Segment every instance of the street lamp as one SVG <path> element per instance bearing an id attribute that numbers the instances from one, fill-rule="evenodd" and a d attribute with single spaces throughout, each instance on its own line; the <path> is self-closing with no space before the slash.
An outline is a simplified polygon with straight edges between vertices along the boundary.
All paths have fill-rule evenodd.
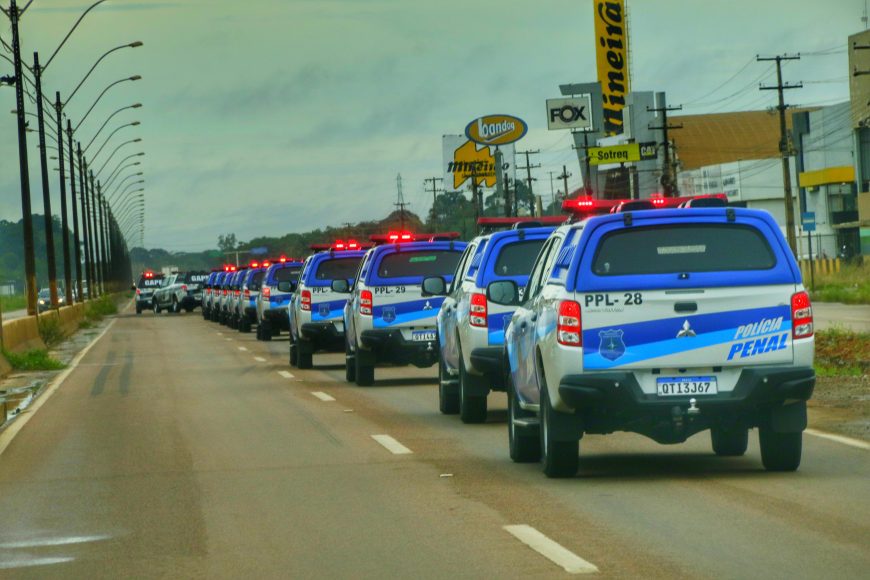
<path id="1" fill-rule="evenodd" d="M 117 85 L 118 84 L 129 81 L 136 81 L 141 80 L 142 77 L 139 75 L 135 75 L 130 77 L 124 78 L 114 82 L 107 86 L 100 94 L 82 118 L 79 122 L 74 129 L 74 131 L 77 131 L 81 125 L 108 90 Z"/>
<path id="2" fill-rule="evenodd" d="M 112 199 L 116 199 L 115 194 L 121 189 L 121 196 L 125 195 L 130 188 L 137 185 L 141 185 L 145 183 L 144 179 L 132 182 L 126 185 L 122 191 L 121 186 L 131 177 L 141 176 L 143 174 L 141 173 L 130 175 L 120 182 L 109 196 Z"/>
<path id="3" fill-rule="evenodd" d="M 129 144 L 141 142 L 142 140 L 140 137 L 135 139 L 129 140 L 122 143 L 115 148 L 112 153 L 107 159 L 97 172 L 98 175 L 118 151 L 123 147 Z M 95 163 L 95 158 L 91 158 L 91 163 Z M 144 155 L 144 152 L 139 154 Z"/>
<path id="4" fill-rule="evenodd" d="M 138 161 L 121 166 L 122 160 L 115 169 L 106 181 L 105 186 L 106 190 L 110 189 L 112 181 L 123 171 L 130 168 L 141 165 L 141 162 Z"/>
<path id="5" fill-rule="evenodd" d="M 72 99 L 80 88 L 103 59 L 113 52 L 126 48 L 133 48 L 140 47 L 144 44 L 140 41 L 136 41 L 131 43 L 122 45 L 109 50 L 102 55 L 94 64 L 63 103 L 65 107 Z"/>
<path id="6" fill-rule="evenodd" d="M 121 130 L 127 127 L 139 126 L 141 123 L 138 121 L 134 121 L 129 123 L 122 125 L 118 127 L 109 135 L 101 146 L 91 159 L 95 159 L 114 135 Z M 87 146 L 83 152 L 83 153 L 87 153 Z"/>
<path id="7" fill-rule="evenodd" d="M 123 111 L 129 109 L 142 107 L 142 103 L 135 103 L 135 104 L 120 108 L 111 114 L 97 131 L 94 135 L 91 140 L 85 148 L 84 151 L 85 152 L 95 140 L 100 133 L 103 129 L 114 116 Z"/>

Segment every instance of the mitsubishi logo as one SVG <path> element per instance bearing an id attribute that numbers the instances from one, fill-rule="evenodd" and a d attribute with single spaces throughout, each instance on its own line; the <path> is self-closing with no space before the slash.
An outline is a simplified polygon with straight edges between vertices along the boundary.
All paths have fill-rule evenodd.
<path id="1" fill-rule="evenodd" d="M 676 338 L 687 337 L 692 337 L 696 336 L 696 332 L 692 329 L 688 320 L 685 320 L 682 326 L 682 329 L 677 333 Z"/>
<path id="2" fill-rule="evenodd" d="M 423 307 L 423 310 L 430 310 L 433 308 L 428 299 Z"/>

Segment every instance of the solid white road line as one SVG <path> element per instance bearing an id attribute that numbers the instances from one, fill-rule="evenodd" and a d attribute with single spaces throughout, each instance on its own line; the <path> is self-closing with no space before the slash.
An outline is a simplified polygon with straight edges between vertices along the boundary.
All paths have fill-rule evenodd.
<path id="1" fill-rule="evenodd" d="M 3 453 L 17 434 L 74 370 L 78 367 L 80 362 L 90 350 L 109 330 L 113 326 L 117 319 L 112 319 L 103 331 L 90 343 L 75 356 L 66 369 L 56 376 L 51 382 L 44 393 L 33 404 L 28 407 L 27 411 L 13 421 L 0 435 L 0 456 Z"/>
<path id="2" fill-rule="evenodd" d="M 805 433 L 849 446 L 865 450 L 870 450 L 870 443 L 859 440 L 814 429 L 806 429 Z"/>
<path id="3" fill-rule="evenodd" d="M 294 379 L 295 377 L 293 374 L 287 371 L 278 371 L 278 374 L 284 378 L 289 379 Z"/>
<path id="4" fill-rule="evenodd" d="M 258 362 L 267 362 L 267 359 L 266 359 L 262 357 L 254 357 L 254 360 Z"/>
<path id="5" fill-rule="evenodd" d="M 246 347 L 240 346 L 238 348 L 237 346 L 238 350 L 243 351 L 247 351 L 248 349 Z"/>
<path id="6" fill-rule="evenodd" d="M 323 392 L 322 392 L 312 392 L 311 394 L 322 401 L 327 402 L 334 401 L 337 400 L 328 394 Z"/>
<path id="7" fill-rule="evenodd" d="M 392 453 L 395 454 L 409 454 L 413 453 L 410 449 L 404 446 L 391 436 L 383 434 L 371 435 L 372 438 Z"/>
<path id="8" fill-rule="evenodd" d="M 504 529 L 525 544 L 569 573 L 574 574 L 582 574 L 595 573 L 599 571 L 596 566 L 576 555 L 529 525 L 507 525 Z"/>

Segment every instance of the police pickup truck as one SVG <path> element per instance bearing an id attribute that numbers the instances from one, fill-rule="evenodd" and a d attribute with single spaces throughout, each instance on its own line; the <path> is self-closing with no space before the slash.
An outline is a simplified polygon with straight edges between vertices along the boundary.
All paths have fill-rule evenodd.
<path id="1" fill-rule="evenodd" d="M 302 261 L 289 259 L 282 257 L 266 270 L 256 302 L 257 310 L 257 329 L 256 336 L 258 340 L 269 341 L 275 336 L 279 335 L 282 330 L 287 331 L 289 327 L 288 309 L 296 287 L 302 266 Z"/>
<path id="2" fill-rule="evenodd" d="M 320 251 L 307 259 L 302 269 L 296 294 L 289 308 L 290 340 L 290 364 L 301 369 L 311 368 L 313 364 L 313 354 L 320 351 L 340 352 L 345 350 L 345 330 L 343 317 L 344 307 L 347 302 L 347 293 L 336 293 L 332 288 L 332 281 L 337 279 L 346 281 L 348 285 L 352 285 L 361 260 L 365 252 L 355 240 L 344 241 L 338 240 L 324 251 Z M 325 250 L 321 247 L 312 247 L 316 250 Z"/>
<path id="3" fill-rule="evenodd" d="M 332 290 L 341 293 L 350 291 L 350 297 L 344 308 L 345 335 L 347 339 L 346 378 L 360 386 L 373 385 L 375 366 L 380 363 L 403 365 L 412 364 L 420 368 L 431 366 L 438 361 L 435 320 L 444 296 L 423 296 L 421 285 L 425 277 L 441 276 L 449 283 L 466 246 L 465 242 L 452 241 L 459 235 L 455 233 L 433 235 L 402 232 L 389 234 L 386 238 L 387 243 L 368 250 L 363 259 L 354 286 L 349 290 L 347 280 L 337 279 L 332 282 Z M 385 240 L 378 237 L 372 237 L 375 244 Z"/>
<path id="4" fill-rule="evenodd" d="M 440 353 L 439 376 L 439 407 L 443 414 L 459 414 L 464 423 L 483 423 L 487 416 L 487 396 L 491 389 L 504 390 L 503 346 L 505 329 L 515 309 L 486 299 L 486 286 L 494 280 L 513 280 L 521 288 L 525 286 L 536 256 L 556 225 L 565 221 L 567 216 L 550 216 L 540 218 L 480 218 L 477 223 L 485 229 L 514 228 L 479 236 L 471 241 L 462 257 L 450 287 L 442 277 L 423 279 L 423 292 L 432 295 L 446 295 L 437 317 Z M 543 227 L 544 222 L 551 222 L 554 227 Z"/>
<path id="5" fill-rule="evenodd" d="M 642 434 L 662 444 L 678 443 L 703 430 L 711 430 L 712 450 L 720 456 L 738 456 L 746 453 L 749 429 L 758 428 L 762 463 L 768 471 L 793 471 L 801 464 L 802 434 L 807 425 L 806 403 L 815 388 L 813 313 L 797 264 L 775 220 L 765 211 L 713 207 L 693 209 L 657 209 L 594 217 L 558 228 L 542 247 L 521 299 L 514 280 L 497 280 L 487 286 L 489 300 L 517 307 L 505 336 L 508 367 L 510 456 L 517 462 L 541 460 L 548 477 L 572 477 L 579 467 L 579 441 L 584 435 L 628 431 Z"/>
<path id="6" fill-rule="evenodd" d="M 145 271 L 140 276 L 134 288 L 136 293 L 135 304 L 136 314 L 141 314 L 143 310 L 149 310 L 153 308 L 152 299 L 155 290 L 162 284 L 164 277 L 163 273 L 157 273 L 150 271 Z"/>
<path id="7" fill-rule="evenodd" d="M 185 272 L 172 274 L 155 290 L 152 299 L 154 312 L 159 313 L 163 308 L 172 313 L 180 313 L 182 309 L 187 312 L 191 312 L 202 304 L 202 298 L 203 286 L 209 276 L 207 272 Z"/>

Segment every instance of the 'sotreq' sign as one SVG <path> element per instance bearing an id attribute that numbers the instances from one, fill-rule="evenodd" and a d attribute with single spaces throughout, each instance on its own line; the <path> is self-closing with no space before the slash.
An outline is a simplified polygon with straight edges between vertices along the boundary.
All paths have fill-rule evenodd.
<path id="1" fill-rule="evenodd" d="M 522 138 L 527 133 L 527 125 L 522 119 L 508 115 L 488 115 L 474 120 L 467 125 L 465 132 L 468 139 L 479 144 L 493 146 L 503 145 L 515 142 Z"/>

